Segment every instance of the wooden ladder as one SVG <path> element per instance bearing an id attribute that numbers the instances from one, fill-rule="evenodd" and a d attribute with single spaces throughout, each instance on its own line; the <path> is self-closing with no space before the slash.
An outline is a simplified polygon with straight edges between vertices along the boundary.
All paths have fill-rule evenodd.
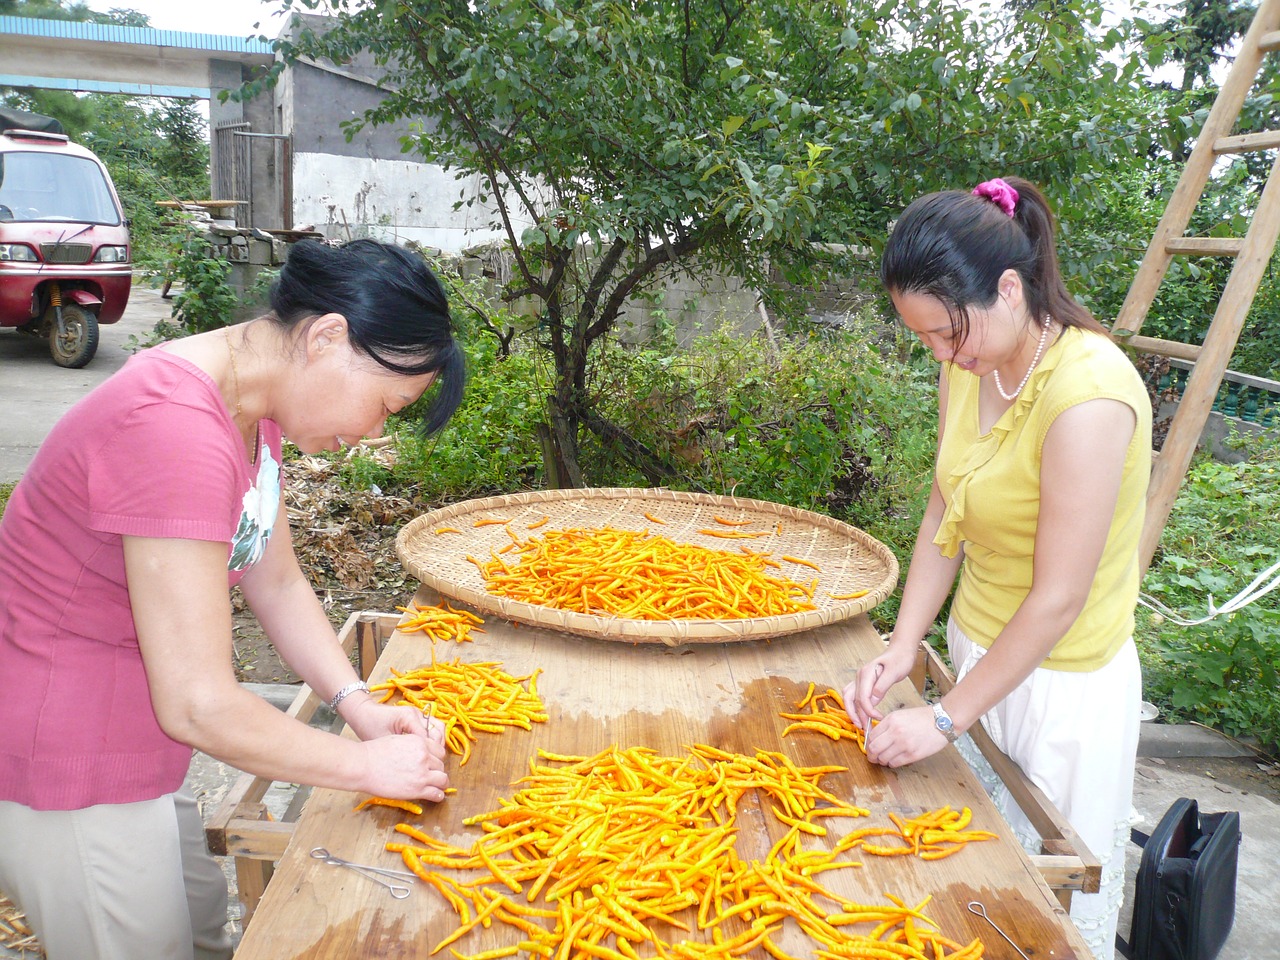
<path id="1" fill-rule="evenodd" d="M 1280 130 L 1232 135 L 1243 104 L 1255 84 L 1265 54 L 1280 48 L 1280 0 L 1262 0 L 1170 199 L 1112 329 L 1139 351 L 1187 360 L 1195 364 L 1152 473 L 1140 550 L 1141 570 L 1146 573 L 1209 414 L 1280 231 L 1280 154 L 1271 170 L 1244 238 L 1186 237 L 1185 230 L 1219 156 L 1280 148 Z M 1202 346 L 1182 344 L 1137 335 L 1174 255 L 1231 256 L 1236 258 Z"/>

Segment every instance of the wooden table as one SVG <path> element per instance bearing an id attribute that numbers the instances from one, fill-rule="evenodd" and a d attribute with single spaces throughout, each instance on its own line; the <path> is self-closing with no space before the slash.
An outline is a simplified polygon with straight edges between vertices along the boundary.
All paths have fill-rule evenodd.
<path id="1" fill-rule="evenodd" d="M 435 891 L 419 883 L 404 901 L 359 874 L 314 860 L 308 853 L 319 845 L 347 860 L 403 869 L 399 857 L 382 849 L 396 823 L 407 818 L 441 839 L 467 847 L 480 833 L 463 818 L 496 807 L 540 747 L 558 753 L 591 755 L 612 745 L 650 747 L 664 754 L 684 755 L 686 744 L 701 743 L 751 755 L 758 749 L 783 750 L 799 765 L 842 764 L 849 772 L 827 776 L 823 786 L 872 811 L 874 822 L 886 822 L 889 810 L 909 816 L 944 805 L 973 807 L 973 826 L 1001 831 L 1002 822 L 969 769 L 954 748 L 897 772 L 870 765 L 851 744 L 804 732 L 781 739 L 782 711 L 793 711 L 812 681 L 822 688 L 842 685 L 860 664 L 883 647 L 865 616 L 806 633 L 765 641 L 667 647 L 591 640 L 489 619 L 475 643 L 438 645 L 437 658 L 498 661 L 516 677 L 542 668 L 537 687 L 551 718 L 529 732 L 513 729 L 501 735 L 483 735 L 466 766 L 448 768 L 458 792 L 417 819 L 391 809 L 352 810 L 360 795 L 321 788 L 311 794 L 236 954 L 238 960 L 423 957 L 456 926 L 456 917 Z M 1016 954 L 990 926 L 965 908 L 976 899 L 1030 957 L 1087 960 L 1090 954 L 1042 874 L 1012 838 L 1000 837 L 940 861 L 862 856 L 864 868 L 823 874 L 828 887 L 856 901 L 882 902 L 886 891 L 914 903 L 932 894 L 928 911 L 946 935 L 962 942 L 981 937 L 991 958 L 1016 958 Z M 431 661 L 431 643 L 417 634 L 393 633 L 371 673 L 374 681 Z M 758 842 L 763 853 L 784 831 L 772 816 L 741 817 L 739 844 Z M 464 954 L 511 944 L 514 932 L 497 923 L 454 944 Z M 886 707 L 920 704 L 918 692 L 905 680 L 890 691 Z M 808 941 L 798 934 L 790 948 L 809 957 Z M 843 820 L 831 832 L 837 836 L 863 822 Z M 423 589 L 414 600 L 435 603 L 437 598 Z M 826 842 L 810 837 L 806 848 Z"/>

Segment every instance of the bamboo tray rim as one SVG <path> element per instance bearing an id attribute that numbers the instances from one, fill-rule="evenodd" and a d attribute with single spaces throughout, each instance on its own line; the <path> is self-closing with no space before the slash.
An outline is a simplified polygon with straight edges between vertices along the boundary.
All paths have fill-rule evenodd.
<path id="1" fill-rule="evenodd" d="M 862 614 L 887 597 L 897 584 L 898 563 L 890 548 L 856 527 L 819 513 L 762 500 L 652 488 L 587 488 L 524 492 L 463 501 L 413 518 L 396 536 L 396 552 L 405 568 L 425 585 L 481 611 L 521 623 L 589 637 L 638 643 L 684 644 L 769 638 L 812 629 Z M 478 570 L 465 556 L 489 557 L 489 550 L 511 542 L 512 535 L 533 536 L 526 528 L 549 516 L 548 528 L 594 527 L 645 530 L 679 541 L 726 550 L 734 543 L 697 534 L 695 528 L 715 527 L 714 515 L 730 514 L 783 525 L 784 534 L 749 542 L 778 560 L 784 554 L 841 567 L 838 573 L 813 572 L 819 578 L 815 610 L 758 618 L 655 620 L 632 619 L 573 612 L 490 595 Z M 643 513 L 683 515 L 686 523 L 652 524 Z M 462 524 L 500 516 L 511 522 L 477 527 Z M 858 599 L 836 600 L 829 595 L 868 590 Z M 453 524 L 464 537 L 434 531 Z M 808 569 L 799 567 L 788 575 L 801 581 Z"/>

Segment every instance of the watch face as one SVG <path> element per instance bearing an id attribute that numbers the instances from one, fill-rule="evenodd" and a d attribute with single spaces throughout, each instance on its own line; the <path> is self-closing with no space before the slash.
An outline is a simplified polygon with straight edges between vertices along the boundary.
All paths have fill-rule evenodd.
<path id="1" fill-rule="evenodd" d="M 951 718 L 946 714 L 944 709 L 940 703 L 934 703 L 935 725 L 937 729 L 945 734 L 949 734 L 953 730 L 954 724 Z"/>

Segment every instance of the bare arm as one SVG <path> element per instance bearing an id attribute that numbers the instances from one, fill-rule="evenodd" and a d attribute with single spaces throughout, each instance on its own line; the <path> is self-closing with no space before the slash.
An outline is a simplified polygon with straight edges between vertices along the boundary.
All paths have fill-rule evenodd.
<path id="1" fill-rule="evenodd" d="M 867 731 L 872 721 L 884 719 L 877 706 L 891 687 L 909 674 L 915 664 L 919 645 L 929 630 L 951 589 L 963 557 L 963 550 L 958 551 L 955 557 L 945 557 L 933 541 L 944 512 L 942 495 L 935 480 L 909 564 L 900 608 L 888 646 L 883 654 L 865 664 L 844 691 L 844 699 L 852 719 Z"/>
<path id="2" fill-rule="evenodd" d="M 933 542 L 945 511 L 945 505 L 935 477 L 912 553 L 897 619 L 886 652 L 863 665 L 854 680 L 846 686 L 843 695 L 851 718 L 865 730 L 870 729 L 871 720 L 882 720 L 878 706 L 890 687 L 908 675 L 915 664 L 918 646 L 929 630 L 951 589 L 963 558 L 963 548 L 952 558 L 945 557 Z M 938 446 L 941 447 L 948 393 L 946 378 L 940 372 Z"/>
<path id="3" fill-rule="evenodd" d="M 310 584 L 305 579 L 295 557 L 286 509 L 282 503 L 266 553 L 241 581 L 241 589 L 275 649 L 287 665 L 326 701 L 358 678 Z M 381 707 L 368 693 L 358 692 L 344 697 L 338 712 L 363 741 L 396 732 L 426 735 L 427 723 L 416 710 Z"/>
<path id="4" fill-rule="evenodd" d="M 1071 407 L 1057 418 L 1046 436 L 1041 463 L 1041 503 L 1036 535 L 1032 586 L 1021 605 L 981 660 L 943 699 L 959 733 L 967 729 L 1037 668 L 1071 627 L 1085 605 L 1104 548 L 1119 493 L 1125 455 L 1137 422 L 1131 409 L 1120 401 L 1097 399 Z M 934 728 L 931 710 L 920 708 L 900 711 L 882 721 L 868 742 L 868 758 L 897 767 L 929 756 L 945 745 L 945 738 Z"/>
<path id="5" fill-rule="evenodd" d="M 446 781 L 439 746 L 421 733 L 399 732 L 360 742 L 323 732 L 292 719 L 244 689 L 237 683 L 232 665 L 231 614 L 227 585 L 225 544 L 204 541 L 124 537 L 124 552 L 133 612 L 153 706 L 160 725 L 169 736 L 250 773 L 289 781 L 404 798 L 442 799 Z M 321 668 L 325 677 L 337 677 L 337 668 Z M 335 642 L 338 659 L 346 662 Z"/>

